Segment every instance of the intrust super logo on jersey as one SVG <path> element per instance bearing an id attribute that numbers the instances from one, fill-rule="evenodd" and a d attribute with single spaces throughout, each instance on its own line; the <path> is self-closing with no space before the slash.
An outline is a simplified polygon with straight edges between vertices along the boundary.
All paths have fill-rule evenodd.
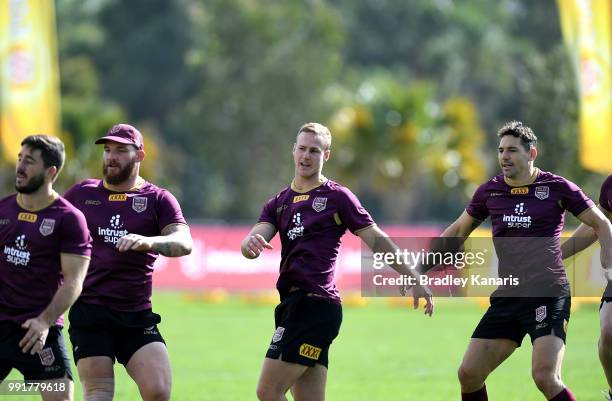
<path id="1" fill-rule="evenodd" d="M 128 234 L 128 230 L 120 229 L 124 226 L 121 220 L 121 215 L 117 214 L 111 217 L 109 223 L 110 227 L 103 228 L 99 226 L 97 231 L 99 236 L 102 237 L 104 242 L 107 243 L 116 244 L 120 238 Z"/>
<path id="2" fill-rule="evenodd" d="M 507 215 L 505 213 L 502 220 L 506 223 L 508 228 L 530 228 L 532 221 L 531 216 L 527 214 L 527 210 L 523 202 L 522 202 L 515 205 L 514 212 L 515 213 Z"/>
<path id="3" fill-rule="evenodd" d="M 295 238 L 303 236 L 304 230 L 304 228 L 301 217 L 301 213 L 295 213 L 292 219 L 292 222 L 294 226 L 292 229 L 287 232 L 287 235 L 290 240 L 294 240 Z"/>
<path id="4" fill-rule="evenodd" d="M 27 246 L 27 242 L 24 234 L 18 235 L 15 241 L 14 246 L 5 245 L 4 250 L 4 254 L 8 263 L 10 263 L 16 266 L 27 266 L 30 259 L 30 252 L 26 250 Z"/>

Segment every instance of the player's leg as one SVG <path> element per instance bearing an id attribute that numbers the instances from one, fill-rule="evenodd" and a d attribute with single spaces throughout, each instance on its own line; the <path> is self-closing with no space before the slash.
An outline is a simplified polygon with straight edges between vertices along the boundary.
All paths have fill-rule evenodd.
<path id="1" fill-rule="evenodd" d="M 114 393 L 114 380 L 113 359 L 107 356 L 95 356 L 91 357 L 79 358 L 76 364 L 83 391 L 85 401 L 109 401 L 113 399 Z"/>
<path id="2" fill-rule="evenodd" d="M 36 390 L 40 392 L 41 396 L 44 401 L 73 401 L 74 393 L 73 377 L 70 365 L 70 360 L 64 343 L 61 328 L 54 326 L 49 329 L 48 335 L 42 350 L 32 356 L 30 353 L 23 354 L 19 348 L 18 343 L 25 333 L 25 330 L 18 328 L 18 336 L 15 338 L 14 367 L 22 373 L 25 381 L 37 386 Z M 44 385 L 45 391 L 41 391 Z"/>
<path id="3" fill-rule="evenodd" d="M 298 379 L 291 388 L 291 391 L 294 401 L 325 401 L 325 392 L 327 376 L 327 367 L 317 363 L 314 367 L 309 367 Z"/>
<path id="4" fill-rule="evenodd" d="M 561 369 L 565 349 L 565 345 L 562 339 L 552 334 L 551 335 L 540 337 L 534 340 L 533 346 L 532 363 L 532 376 L 537 387 L 545 396 L 548 400 L 563 401 L 575 401 L 574 397 L 571 393 L 565 386 L 561 378 Z"/>
<path id="5" fill-rule="evenodd" d="M 320 349 L 312 349 L 305 348 L 303 354 L 306 355 L 312 355 L 318 357 L 317 362 L 306 370 L 302 376 L 301 375 L 291 388 L 291 392 L 295 401 L 324 401 L 328 369 L 329 355 L 329 345 Z M 307 341 L 315 344 L 326 343 L 326 338 L 332 338 L 326 336 L 326 330 L 321 330 L 318 337 L 313 332 Z M 337 333 L 337 326 L 331 329 L 333 338 Z M 315 351 L 309 353 L 309 350 Z"/>
<path id="6" fill-rule="evenodd" d="M 598 348 L 599 348 L 599 357 L 610 389 L 612 389 L 612 302 L 612 298 L 605 297 L 602 301 L 600 312 L 600 336 Z"/>
<path id="7" fill-rule="evenodd" d="M 257 387 L 257 396 L 260 401 L 287 401 L 285 394 L 298 380 L 306 371 L 310 367 L 296 363 L 286 362 L 279 359 L 273 359 L 265 357 Z M 295 401 L 299 401 L 296 397 Z"/>
<path id="8" fill-rule="evenodd" d="M 526 327 L 531 337 L 533 345 L 532 360 L 532 377 L 539 390 L 545 395 L 548 400 L 561 401 L 575 401 L 574 395 L 564 386 L 561 377 L 561 368 L 565 349 L 566 329 L 570 317 L 571 299 L 568 295 L 563 297 L 539 298 L 534 300 L 529 308 L 525 308 L 522 320 Z"/>
<path id="9" fill-rule="evenodd" d="M 490 306 L 483 316 L 475 329 L 468 347 L 458 371 L 458 376 L 461 388 L 462 400 L 467 401 L 487 401 L 485 381 L 489 374 L 508 358 L 521 343 L 525 333 L 521 328 L 516 318 L 516 312 L 520 305 L 515 298 L 492 297 Z"/>
<path id="10" fill-rule="evenodd" d="M 489 374 L 511 355 L 518 346 L 517 342 L 509 339 L 496 339 L 472 338 L 459 369 L 458 374 L 462 394 L 474 393 L 482 389 Z"/>
<path id="11" fill-rule="evenodd" d="M 114 327 L 108 316 L 108 311 L 100 306 L 81 303 L 77 301 L 71 308 L 69 314 L 70 327 L 69 333 L 73 351 L 73 356 L 79 375 L 85 401 L 109 401 L 113 399 L 114 393 L 114 381 L 115 341 Z"/>
<path id="12" fill-rule="evenodd" d="M 338 334 L 342 319 L 342 309 L 340 305 L 328 300 L 301 292 L 289 295 L 275 310 L 276 330 L 268 349 L 257 390 L 259 400 L 286 400 L 285 394 L 290 388 L 296 401 L 324 401 L 329 347 Z"/>
<path id="13" fill-rule="evenodd" d="M 141 395 L 144 401 L 166 401 L 170 399 L 171 389 L 171 370 L 170 363 L 166 346 L 163 342 L 151 342 L 138 349 L 129 359 L 125 366 L 128 373 L 137 384 Z"/>

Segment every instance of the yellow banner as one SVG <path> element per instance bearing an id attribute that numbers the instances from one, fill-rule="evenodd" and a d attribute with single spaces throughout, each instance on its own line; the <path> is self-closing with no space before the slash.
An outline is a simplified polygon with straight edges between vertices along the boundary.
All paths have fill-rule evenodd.
<path id="1" fill-rule="evenodd" d="M 20 147 L 21 140 L 26 136 L 36 134 L 59 135 L 59 99 L 56 33 L 54 5 L 53 0 L 0 0 L 0 136 L 4 157 L 9 160 L 15 160 Z"/>
<path id="2" fill-rule="evenodd" d="M 580 145 L 581 162 L 585 168 L 607 175 L 612 171 L 612 139 L 611 64 L 610 60 L 612 48 L 610 40 L 611 34 L 611 25 L 612 0 L 558 0 L 562 29 L 566 44 L 572 52 L 578 77 L 580 93 L 580 128 L 581 132 Z"/>

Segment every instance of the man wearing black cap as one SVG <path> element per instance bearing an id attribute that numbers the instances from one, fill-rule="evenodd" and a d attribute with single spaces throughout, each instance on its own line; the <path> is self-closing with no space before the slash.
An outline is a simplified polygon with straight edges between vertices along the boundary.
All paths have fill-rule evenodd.
<path id="1" fill-rule="evenodd" d="M 138 385 L 143 400 L 169 400 L 171 384 L 170 363 L 164 341 L 157 327 L 161 320 L 160 316 L 152 312 L 151 300 L 153 264 L 159 254 L 171 257 L 183 256 L 191 252 L 192 238 L 178 202 L 171 193 L 148 182 L 139 176 L 140 164 L 145 157 L 143 137 L 137 129 L 127 124 L 119 124 L 111 128 L 106 135 L 95 142 L 104 146 L 103 157 L 103 180 L 88 179 L 74 186 L 64 196 L 84 213 L 93 238 L 92 258 L 81 296 L 70 311 L 70 337 L 73 347 L 73 352 L 87 401 L 112 400 L 114 391 L 113 365 L 116 358 Z"/>

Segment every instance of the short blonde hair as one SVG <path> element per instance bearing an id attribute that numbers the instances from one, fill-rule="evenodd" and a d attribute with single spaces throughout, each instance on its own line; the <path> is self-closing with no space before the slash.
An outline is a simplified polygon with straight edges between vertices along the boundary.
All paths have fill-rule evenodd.
<path id="1" fill-rule="evenodd" d="M 298 131 L 297 136 L 298 136 L 303 132 L 311 133 L 318 136 L 322 137 L 324 145 L 324 150 L 329 150 L 331 146 L 332 138 L 329 128 L 319 123 L 314 122 L 310 122 L 301 126 Z"/>

